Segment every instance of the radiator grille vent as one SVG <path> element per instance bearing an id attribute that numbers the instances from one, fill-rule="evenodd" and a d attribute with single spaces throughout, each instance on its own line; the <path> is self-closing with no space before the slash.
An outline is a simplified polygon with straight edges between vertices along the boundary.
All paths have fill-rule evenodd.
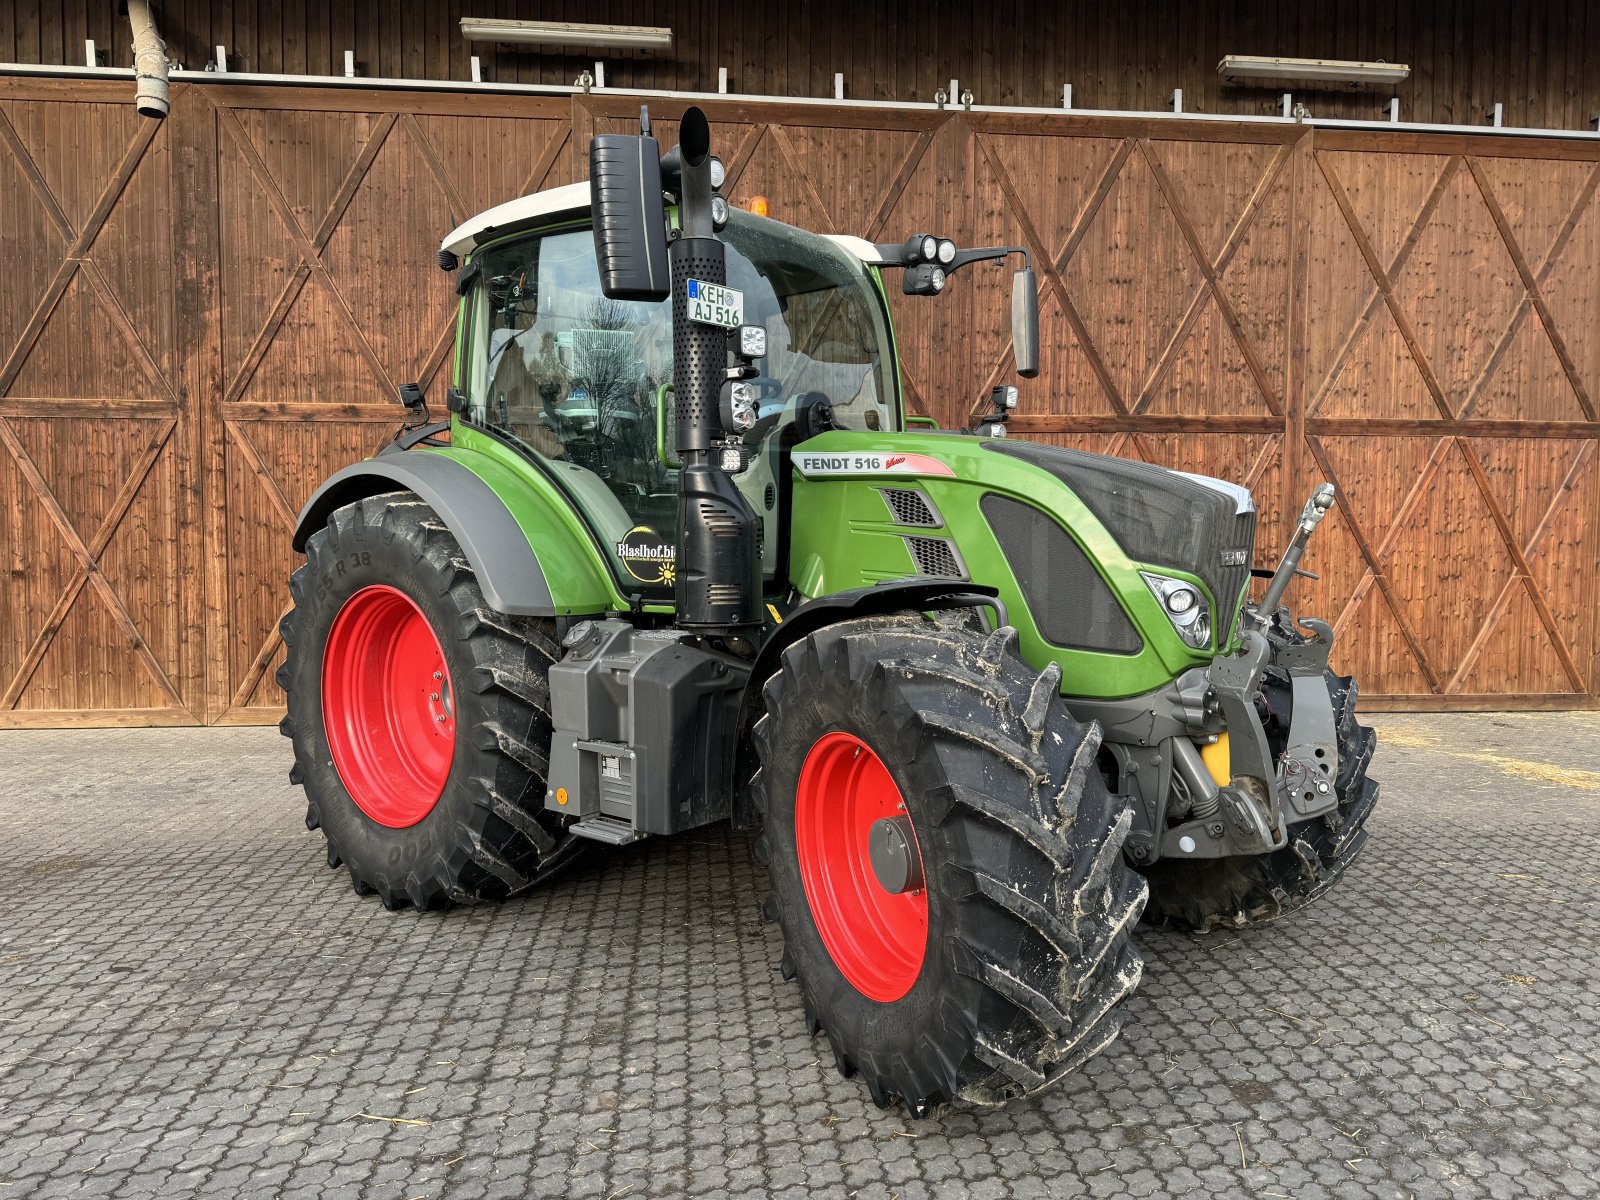
<path id="1" fill-rule="evenodd" d="M 982 509 L 1019 584 L 1026 605 L 1041 634 L 1051 644 L 1066 648 L 1121 654 L 1137 654 L 1143 641 L 1112 591 L 1076 540 L 1048 514 L 1030 505 L 991 493 L 982 500 Z"/>
<path id="2" fill-rule="evenodd" d="M 958 579 L 966 578 L 965 568 L 953 543 L 947 539 L 916 536 L 905 536 L 905 541 L 920 575 Z"/>
<path id="3" fill-rule="evenodd" d="M 896 523 L 903 525 L 936 528 L 942 525 L 942 521 L 925 494 L 915 490 L 884 488 L 880 492 Z"/>

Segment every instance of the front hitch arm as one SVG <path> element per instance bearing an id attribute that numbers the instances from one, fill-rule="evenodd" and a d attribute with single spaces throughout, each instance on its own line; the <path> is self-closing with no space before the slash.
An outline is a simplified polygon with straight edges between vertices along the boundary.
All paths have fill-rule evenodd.
<path id="1" fill-rule="evenodd" d="M 1258 625 L 1265 626 L 1276 612 L 1289 584 L 1297 572 L 1299 563 L 1311 535 L 1333 504 L 1336 492 L 1333 483 L 1323 483 L 1317 487 L 1305 505 L 1295 532 L 1255 612 Z"/>

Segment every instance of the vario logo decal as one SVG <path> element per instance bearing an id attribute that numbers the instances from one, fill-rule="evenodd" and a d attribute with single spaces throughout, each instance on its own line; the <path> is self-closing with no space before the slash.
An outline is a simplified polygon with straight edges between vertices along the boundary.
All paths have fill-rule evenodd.
<path id="1" fill-rule="evenodd" d="M 633 528 L 615 544 L 615 551 L 625 570 L 635 579 L 642 583 L 656 585 L 672 585 L 675 580 L 676 547 L 664 539 L 653 527 L 641 525 Z"/>

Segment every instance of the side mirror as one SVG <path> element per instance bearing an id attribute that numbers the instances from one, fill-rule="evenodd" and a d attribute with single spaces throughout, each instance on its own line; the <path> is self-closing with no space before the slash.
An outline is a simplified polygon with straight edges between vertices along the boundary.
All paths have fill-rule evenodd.
<path id="1" fill-rule="evenodd" d="M 1030 266 L 1017 271 L 1014 276 L 1012 295 L 1012 336 L 1015 361 L 1018 375 L 1027 378 L 1035 378 L 1039 372 L 1039 323 L 1036 273 Z"/>
<path id="2" fill-rule="evenodd" d="M 670 295 L 670 274 L 663 202 L 659 143 L 648 135 L 597 134 L 590 143 L 590 171 L 593 233 L 603 294 L 612 299 L 659 301 Z"/>

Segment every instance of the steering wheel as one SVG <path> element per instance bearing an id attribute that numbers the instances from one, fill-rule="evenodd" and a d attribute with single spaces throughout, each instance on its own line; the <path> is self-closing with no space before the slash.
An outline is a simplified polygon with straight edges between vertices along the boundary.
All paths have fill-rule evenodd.
<path id="1" fill-rule="evenodd" d="M 796 426 L 800 440 L 807 440 L 830 430 L 840 428 L 834 416 L 831 399 L 827 394 L 819 391 L 808 391 L 796 397 Z"/>

